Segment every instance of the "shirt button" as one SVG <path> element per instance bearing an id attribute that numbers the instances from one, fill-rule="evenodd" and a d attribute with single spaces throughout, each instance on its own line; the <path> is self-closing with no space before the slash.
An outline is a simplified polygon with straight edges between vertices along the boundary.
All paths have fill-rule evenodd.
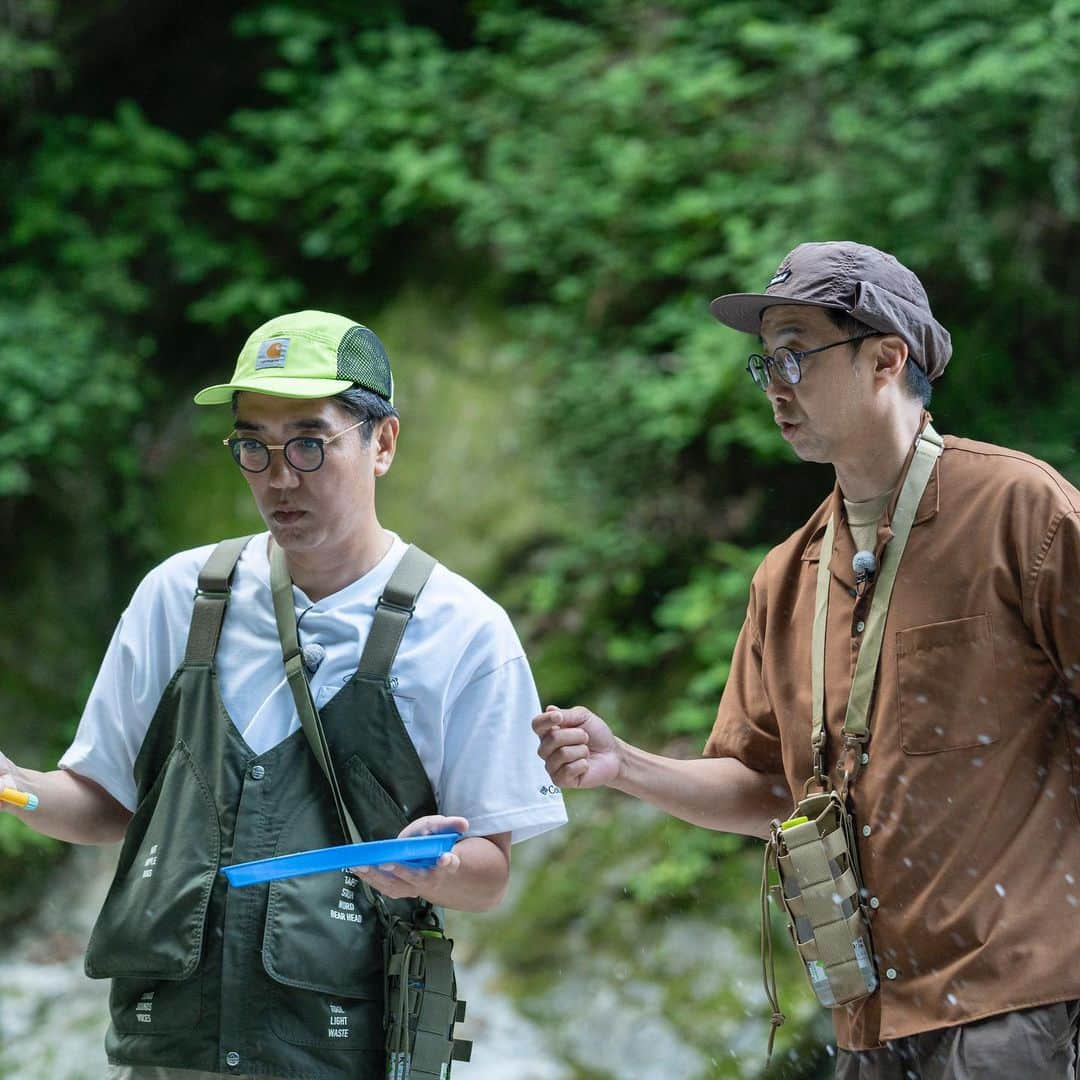
<path id="1" fill-rule="evenodd" d="M 877 910 L 880 906 L 880 900 L 876 897 L 872 897 L 869 902 L 870 908 Z"/>
<path id="2" fill-rule="evenodd" d="M 263 766 L 259 765 L 256 765 L 252 767 L 250 774 L 252 779 L 257 780 L 261 780 L 265 775 L 265 770 Z"/>
<path id="3" fill-rule="evenodd" d="M 872 831 L 871 826 L 865 824 L 862 828 L 862 835 L 865 837 L 869 837 Z"/>
<path id="4" fill-rule="evenodd" d="M 226 1054 L 225 1059 L 226 1063 L 229 1067 L 234 1068 L 238 1066 L 240 1062 L 240 1056 L 238 1052 L 234 1051 L 231 1051 Z"/>
<path id="5" fill-rule="evenodd" d="M 865 622 L 861 620 L 856 623 L 856 632 L 861 634 L 865 629 Z"/>
<path id="6" fill-rule="evenodd" d="M 897 979 L 898 973 L 895 968 L 890 967 L 886 970 L 885 974 L 887 979 L 892 980 Z"/>

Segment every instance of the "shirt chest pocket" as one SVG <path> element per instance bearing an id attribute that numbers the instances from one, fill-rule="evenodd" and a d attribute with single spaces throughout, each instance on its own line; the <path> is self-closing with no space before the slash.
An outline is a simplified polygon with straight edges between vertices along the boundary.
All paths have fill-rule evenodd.
<path id="1" fill-rule="evenodd" d="M 1000 738 L 1000 721 L 994 694 L 995 662 L 992 621 L 987 613 L 976 616 L 908 628 L 897 633 L 897 696 L 901 746 L 907 754 L 925 754 L 990 746 Z"/>

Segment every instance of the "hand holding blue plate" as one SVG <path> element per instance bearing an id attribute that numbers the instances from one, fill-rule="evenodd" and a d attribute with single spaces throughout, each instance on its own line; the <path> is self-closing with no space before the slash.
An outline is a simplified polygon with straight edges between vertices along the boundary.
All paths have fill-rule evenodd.
<path id="1" fill-rule="evenodd" d="M 285 878 L 365 866 L 376 866 L 387 863 L 401 863 L 417 868 L 433 868 L 442 853 L 449 851 L 462 836 L 459 832 L 415 836 L 329 847 L 221 867 L 231 886 L 238 887 Z"/>

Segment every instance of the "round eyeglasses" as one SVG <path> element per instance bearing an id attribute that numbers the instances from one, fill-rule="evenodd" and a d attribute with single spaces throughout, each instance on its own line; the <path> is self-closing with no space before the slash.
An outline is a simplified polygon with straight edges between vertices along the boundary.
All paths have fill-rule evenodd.
<path id="1" fill-rule="evenodd" d="M 764 391 L 771 382 L 771 371 L 775 370 L 780 379 L 790 385 L 794 385 L 800 382 L 802 377 L 801 365 L 805 357 L 843 345 L 881 335 L 872 333 L 859 335 L 845 340 L 807 350 L 797 351 L 784 346 L 777 347 L 771 355 L 753 354 L 749 355 L 746 369 L 758 387 Z"/>
<path id="2" fill-rule="evenodd" d="M 325 447 L 349 432 L 371 421 L 370 416 L 326 439 L 312 436 L 298 436 L 287 441 L 283 444 L 271 445 L 251 436 L 231 436 L 223 440 L 223 444 L 229 448 L 236 463 L 245 471 L 255 473 L 264 472 L 270 465 L 271 451 L 280 450 L 291 467 L 301 472 L 315 472 L 323 465 L 325 458 Z"/>

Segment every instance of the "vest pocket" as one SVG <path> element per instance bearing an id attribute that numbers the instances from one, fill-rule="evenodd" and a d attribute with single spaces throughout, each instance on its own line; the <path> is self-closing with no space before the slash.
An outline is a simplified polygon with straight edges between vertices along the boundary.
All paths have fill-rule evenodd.
<path id="1" fill-rule="evenodd" d="M 929 754 L 941 751 L 987 747 L 1000 739 L 1000 720 L 992 690 L 995 663 L 992 626 L 989 614 L 904 629 L 897 633 L 898 709 L 902 750 L 909 754 Z"/>
<path id="2" fill-rule="evenodd" d="M 110 1011 L 113 1025 L 118 1033 L 132 1035 L 150 1035 L 170 1033 L 195 1027 L 201 1013 L 202 997 L 201 977 L 190 982 L 160 981 L 130 978 L 114 978 L 110 990 Z"/>
<path id="3" fill-rule="evenodd" d="M 410 819 L 367 766 L 361 755 L 357 754 L 349 758 L 346 764 L 347 787 L 344 796 L 357 822 L 363 821 L 364 839 L 369 840 L 391 839 L 397 836 Z M 362 818 L 355 817 L 358 810 L 362 810 Z"/>
<path id="4" fill-rule="evenodd" d="M 185 980 L 194 973 L 201 957 L 208 904 L 220 862 L 220 826 L 214 799 L 183 741 L 178 740 L 153 786 L 138 807 L 127 830 L 115 876 L 89 941 L 85 965 L 89 978 L 120 978 L 133 983 L 139 980 Z M 139 1031 L 153 1027 L 152 1022 L 139 1025 Z"/>
<path id="5" fill-rule="evenodd" d="M 343 870 L 278 880 L 270 882 L 262 954 L 264 968 L 273 979 L 283 985 L 347 997 L 367 997 L 372 978 L 381 978 L 382 948 L 376 914 L 366 901 L 360 881 Z M 340 831 L 331 817 L 330 796 L 319 793 L 299 805 L 281 832 L 275 854 L 287 854 L 303 850 Z"/>
<path id="6" fill-rule="evenodd" d="M 325 994 L 281 986 L 276 987 L 275 1006 L 269 1012 L 271 1029 L 277 1037 L 294 1045 L 342 1051 L 384 1051 L 382 981 L 380 975 L 372 980 L 367 997 L 349 997 Z"/>
<path id="7" fill-rule="evenodd" d="M 343 870 L 270 882 L 262 953 L 263 967 L 275 984 L 275 1006 L 270 1012 L 270 1025 L 278 1037 L 295 1045 L 340 1050 L 382 1049 L 382 941 L 375 912 L 367 903 L 359 880 Z M 281 832 L 275 854 L 286 854 L 302 850 L 338 832 L 328 794 L 319 794 L 299 805 Z"/>

